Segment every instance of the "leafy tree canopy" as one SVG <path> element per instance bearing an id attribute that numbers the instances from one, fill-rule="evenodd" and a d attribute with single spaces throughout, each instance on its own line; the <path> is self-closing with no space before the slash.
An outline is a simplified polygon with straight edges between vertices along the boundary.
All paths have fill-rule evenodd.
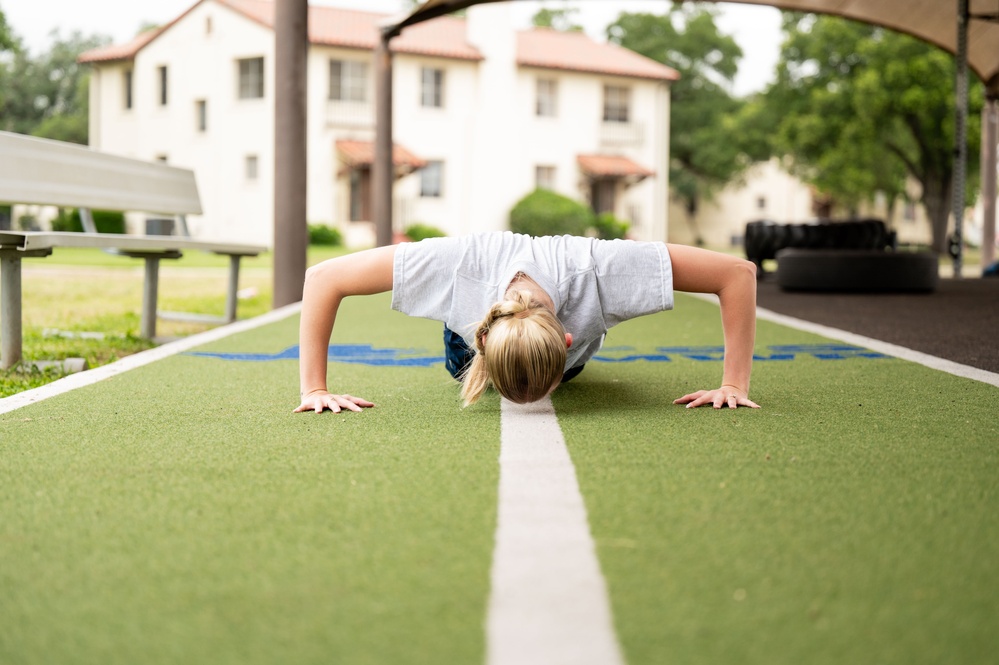
<path id="1" fill-rule="evenodd" d="M 4 14 L 2 9 L 0 9 L 0 52 L 6 51 L 14 48 L 15 44 Z"/>
<path id="2" fill-rule="evenodd" d="M 66 39 L 54 32 L 49 50 L 35 57 L 21 47 L 16 39 L 12 57 L 0 62 L 0 80 L 4 92 L 0 96 L 0 129 L 85 144 L 87 144 L 89 71 L 76 61 L 84 51 L 109 43 L 107 37 L 85 37 L 76 31 Z"/>
<path id="3" fill-rule="evenodd" d="M 582 26 L 574 22 L 574 17 L 578 12 L 578 8 L 566 8 L 558 9 L 542 8 L 532 17 L 532 22 L 535 27 L 541 27 L 554 29 L 561 32 L 580 32 L 583 30 Z"/>
<path id="4" fill-rule="evenodd" d="M 743 103 L 731 95 L 730 90 L 743 52 L 733 38 L 720 32 L 715 22 L 718 10 L 708 5 L 674 3 L 666 14 L 623 13 L 606 29 L 609 40 L 678 70 L 681 77 L 671 85 L 670 184 L 674 195 L 683 201 L 697 239 L 696 214 L 701 201 L 710 200 L 716 192 L 739 175 L 751 163 L 741 142 L 736 117 Z"/>
<path id="5" fill-rule="evenodd" d="M 892 200 L 904 195 L 907 175 L 921 184 L 921 199 L 933 226 L 934 249 L 944 250 L 953 183 L 955 58 L 941 50 L 914 38 L 877 27 L 832 17 L 792 13 L 784 14 L 784 40 L 775 81 L 762 98 L 763 114 L 777 119 L 772 144 L 776 152 L 790 157 L 791 169 L 851 211 L 880 192 Z M 979 123 L 977 111 L 982 107 L 982 86 L 976 82 L 971 87 L 969 125 L 969 193 L 973 195 L 977 181 Z"/>

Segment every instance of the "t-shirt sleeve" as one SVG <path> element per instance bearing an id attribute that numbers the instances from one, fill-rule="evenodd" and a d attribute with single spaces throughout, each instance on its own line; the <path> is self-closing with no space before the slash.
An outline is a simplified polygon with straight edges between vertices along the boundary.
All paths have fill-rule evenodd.
<path id="1" fill-rule="evenodd" d="M 414 243 L 399 244 L 394 258 L 392 308 L 407 315 L 446 321 L 451 308 L 456 270 L 463 252 L 463 246 L 460 238 L 433 238 Z"/>
<path id="2" fill-rule="evenodd" d="M 594 245 L 594 264 L 597 271 L 599 295 L 606 328 L 636 317 L 672 309 L 674 301 L 671 261 L 665 244 L 657 242 L 639 242 L 619 240 L 599 242 Z"/>

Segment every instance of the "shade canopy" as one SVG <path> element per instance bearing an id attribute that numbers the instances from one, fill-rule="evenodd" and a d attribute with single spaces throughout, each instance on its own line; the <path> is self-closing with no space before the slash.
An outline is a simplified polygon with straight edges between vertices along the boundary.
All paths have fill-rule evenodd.
<path id="1" fill-rule="evenodd" d="M 773 0 L 769 1 L 727 0 L 725 1 L 770 6 L 785 10 L 828 14 L 878 25 L 914 36 L 936 45 L 953 54 L 957 51 L 958 6 L 956 0 Z M 968 65 L 984 81 L 992 94 L 999 94 L 999 0 L 969 0 L 970 18 L 968 30 Z M 407 26 L 477 4 L 503 0 L 429 0 L 409 13 L 399 16 L 383 27 L 384 32 L 396 34 Z"/>

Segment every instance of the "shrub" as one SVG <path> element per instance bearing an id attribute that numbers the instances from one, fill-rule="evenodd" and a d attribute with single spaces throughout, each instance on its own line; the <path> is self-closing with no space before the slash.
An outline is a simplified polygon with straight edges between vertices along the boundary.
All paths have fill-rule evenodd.
<path id="1" fill-rule="evenodd" d="M 343 243 L 343 238 L 341 233 L 338 229 L 322 224 L 308 224 L 309 245 L 341 246 Z"/>
<path id="2" fill-rule="evenodd" d="M 97 232 L 104 233 L 124 234 L 126 231 L 125 216 L 123 212 L 95 210 L 91 212 Z M 63 232 L 84 232 L 79 209 L 73 209 L 60 209 L 58 216 L 52 220 L 52 230 Z"/>
<path id="3" fill-rule="evenodd" d="M 416 242 L 428 238 L 445 237 L 446 233 L 436 227 L 418 222 L 407 227 L 403 232 L 411 241 Z"/>
<path id="4" fill-rule="evenodd" d="M 630 226 L 628 222 L 618 219 L 612 213 L 607 212 L 596 215 L 594 226 L 598 237 L 602 239 L 621 239 L 625 238 Z"/>
<path id="5" fill-rule="evenodd" d="M 39 229 L 37 219 L 34 215 L 27 214 L 19 216 L 17 221 L 18 229 L 24 231 L 38 231 Z"/>
<path id="6" fill-rule="evenodd" d="M 588 206 L 546 189 L 536 189 L 518 202 L 510 212 L 509 224 L 512 231 L 533 236 L 560 235 L 585 235 L 587 230 L 593 225 L 593 214 Z"/>

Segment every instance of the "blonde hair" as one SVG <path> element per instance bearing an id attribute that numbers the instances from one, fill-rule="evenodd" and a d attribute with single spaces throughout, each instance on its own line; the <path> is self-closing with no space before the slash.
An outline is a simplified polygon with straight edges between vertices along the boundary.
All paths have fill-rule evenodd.
<path id="1" fill-rule="evenodd" d="M 463 377 L 462 396 L 466 407 L 479 400 L 491 383 L 504 398 L 520 404 L 536 401 L 549 393 L 560 381 L 564 371 L 567 353 L 564 327 L 551 310 L 532 300 L 530 291 L 516 291 L 513 298 L 494 304 L 476 330 L 475 339 L 476 351 Z"/>

